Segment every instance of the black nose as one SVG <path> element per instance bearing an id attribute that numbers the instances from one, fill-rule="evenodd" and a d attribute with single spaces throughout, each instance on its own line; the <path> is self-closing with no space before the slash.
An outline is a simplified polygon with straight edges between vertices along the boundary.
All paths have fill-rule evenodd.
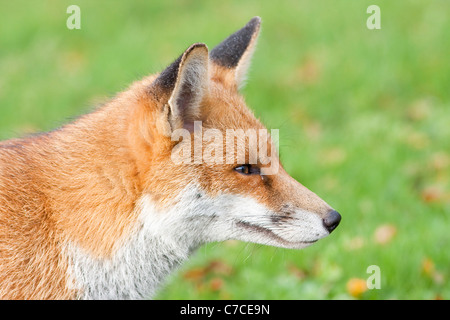
<path id="1" fill-rule="evenodd" d="M 338 226 L 341 220 L 341 216 L 337 211 L 333 210 L 334 211 L 329 212 L 323 220 L 323 224 L 325 227 L 329 232 L 330 233 Z"/>

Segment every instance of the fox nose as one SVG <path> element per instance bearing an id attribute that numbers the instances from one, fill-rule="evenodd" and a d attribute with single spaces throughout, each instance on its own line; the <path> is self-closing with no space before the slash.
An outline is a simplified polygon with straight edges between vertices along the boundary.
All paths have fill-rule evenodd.
<path id="1" fill-rule="evenodd" d="M 324 219 L 323 217 L 323 224 L 330 234 L 337 226 L 338 226 L 341 220 L 341 216 L 337 211 L 333 210 L 328 213 Z"/>

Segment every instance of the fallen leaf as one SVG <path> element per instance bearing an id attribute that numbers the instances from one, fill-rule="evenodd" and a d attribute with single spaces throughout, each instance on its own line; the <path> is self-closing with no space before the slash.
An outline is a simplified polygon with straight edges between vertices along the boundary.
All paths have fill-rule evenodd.
<path id="1" fill-rule="evenodd" d="M 209 262 L 207 265 L 193 268 L 183 273 L 183 278 L 189 281 L 196 282 L 197 284 L 206 282 L 210 276 L 217 275 L 228 276 L 232 274 L 233 268 L 224 262 L 220 260 L 216 259 Z M 218 285 L 216 282 L 216 286 Z"/>
<path id="2" fill-rule="evenodd" d="M 213 291 L 218 291 L 222 288 L 224 283 L 223 279 L 216 277 L 210 280 L 210 289 Z"/>
<path id="3" fill-rule="evenodd" d="M 224 300 L 231 300 L 233 299 L 232 295 L 228 292 L 224 291 L 226 290 L 221 290 L 219 293 L 219 299 Z"/>
<path id="4" fill-rule="evenodd" d="M 207 272 L 206 268 L 204 267 L 200 267 L 198 268 L 194 268 L 187 271 L 183 274 L 183 278 L 187 280 L 194 281 L 199 281 L 203 279 L 206 276 Z"/>
<path id="5" fill-rule="evenodd" d="M 407 108 L 407 116 L 410 120 L 415 121 L 419 121 L 423 120 L 427 118 L 431 115 L 432 111 L 432 103 L 431 99 L 424 98 L 416 101 L 411 105 Z"/>
<path id="6" fill-rule="evenodd" d="M 305 271 L 301 269 L 294 264 L 290 263 L 288 267 L 288 271 L 292 274 L 297 278 L 301 280 L 305 278 L 306 278 L 307 275 Z"/>
<path id="7" fill-rule="evenodd" d="M 352 296 L 356 298 L 360 298 L 362 294 L 368 290 L 366 282 L 366 280 L 358 278 L 351 278 L 347 283 L 347 285 L 346 285 L 348 293 Z"/>
<path id="8" fill-rule="evenodd" d="M 435 271 L 432 276 L 433 281 L 437 284 L 439 285 L 443 285 L 445 282 L 445 276 L 441 273 L 437 271 Z"/>
<path id="9" fill-rule="evenodd" d="M 438 152 L 434 154 L 433 154 L 430 160 L 432 168 L 433 168 L 437 171 L 440 171 L 445 169 L 449 167 L 450 165 L 450 155 L 444 152 Z"/>
<path id="10" fill-rule="evenodd" d="M 430 145 L 430 140 L 428 136 L 421 132 L 412 132 L 407 136 L 406 140 L 406 144 L 407 144 L 411 147 L 418 150 L 421 150 L 425 148 Z"/>
<path id="11" fill-rule="evenodd" d="M 440 187 L 436 186 L 429 186 L 422 190 L 421 195 L 422 200 L 426 202 L 427 203 L 438 202 L 444 199 L 444 193 Z"/>
<path id="12" fill-rule="evenodd" d="M 322 124 L 321 126 L 320 122 L 314 121 L 308 121 L 310 122 L 304 124 L 304 129 L 306 134 L 308 138 L 314 141 L 319 141 L 323 134 Z"/>
<path id="13" fill-rule="evenodd" d="M 435 266 L 432 260 L 428 258 L 425 258 L 422 262 L 422 272 L 426 274 L 426 275 L 430 275 L 434 272 L 435 268 Z"/>
<path id="14" fill-rule="evenodd" d="M 397 228 L 394 225 L 390 224 L 380 225 L 375 231 L 374 234 L 374 238 L 376 243 L 384 245 L 392 241 L 397 232 Z"/>
<path id="15" fill-rule="evenodd" d="M 443 274 L 437 270 L 434 263 L 430 258 L 426 258 L 422 260 L 421 271 L 427 276 L 431 278 L 435 283 L 441 285 L 445 282 L 445 278 Z"/>
<path id="16" fill-rule="evenodd" d="M 344 244 L 345 248 L 350 251 L 359 249 L 363 247 L 364 245 L 364 238 L 360 236 L 355 236 L 355 237 L 348 239 Z"/>
<path id="17" fill-rule="evenodd" d="M 218 275 L 223 275 L 227 276 L 231 274 L 233 270 L 233 268 L 222 260 L 212 260 L 207 267 L 207 271 Z"/>
<path id="18" fill-rule="evenodd" d="M 340 148 L 336 147 L 322 151 L 321 156 L 321 162 L 326 165 L 339 165 L 343 163 L 346 159 L 347 155 L 346 151 Z"/>
<path id="19" fill-rule="evenodd" d="M 316 60 L 312 58 L 307 58 L 306 60 L 298 70 L 300 80 L 304 83 L 307 84 L 313 84 L 317 83 L 320 78 L 320 67 Z"/>

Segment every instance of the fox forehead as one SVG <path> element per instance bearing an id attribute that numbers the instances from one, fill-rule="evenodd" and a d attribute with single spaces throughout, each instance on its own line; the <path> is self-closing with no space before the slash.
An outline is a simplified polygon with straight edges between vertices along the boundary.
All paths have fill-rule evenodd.
<path id="1" fill-rule="evenodd" d="M 237 91 L 226 87 L 226 84 L 219 80 L 211 81 L 210 82 L 209 94 L 202 105 L 202 118 L 204 127 L 215 128 L 220 130 L 233 129 L 264 129 L 265 127 L 255 116 L 251 109 L 248 108 L 242 95 Z"/>

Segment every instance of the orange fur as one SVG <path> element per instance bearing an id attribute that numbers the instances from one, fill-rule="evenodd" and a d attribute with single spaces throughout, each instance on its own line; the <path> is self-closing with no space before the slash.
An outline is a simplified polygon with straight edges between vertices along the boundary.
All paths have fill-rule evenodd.
<path id="1" fill-rule="evenodd" d="M 239 175 L 231 169 L 236 165 L 174 164 L 170 159 L 171 151 L 176 143 L 167 136 L 167 101 L 169 94 L 160 88 L 152 86 L 157 75 L 144 78 L 97 110 L 55 131 L 22 139 L 15 139 L 0 143 L 0 297 L 4 299 L 51 299 L 74 298 L 78 292 L 67 287 L 69 265 L 64 252 L 64 245 L 68 242 L 75 243 L 91 255 L 105 260 L 113 255 L 123 241 L 132 233 L 138 217 L 136 210 L 137 202 L 144 192 L 150 194 L 153 200 L 161 206 L 170 206 L 179 192 L 190 182 L 192 176 L 199 177 L 204 190 L 212 196 L 226 192 L 251 196 L 275 211 L 281 211 L 288 198 L 295 205 L 324 215 L 331 208 L 314 194 L 294 180 L 281 168 L 279 174 L 262 178 Z M 265 128 L 247 107 L 238 90 L 233 70 L 211 63 L 208 94 L 202 100 L 199 118 L 205 128 L 215 128 L 225 132 L 226 128 L 259 129 Z"/>

